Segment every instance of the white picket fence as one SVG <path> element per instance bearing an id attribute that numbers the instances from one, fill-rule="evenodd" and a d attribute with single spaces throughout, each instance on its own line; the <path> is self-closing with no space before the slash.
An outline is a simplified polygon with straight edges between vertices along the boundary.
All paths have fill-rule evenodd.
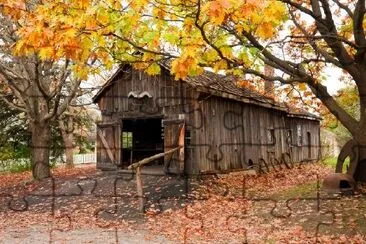
<path id="1" fill-rule="evenodd" d="M 90 153 L 88 154 L 77 154 L 73 155 L 73 158 L 74 164 L 87 164 L 96 163 L 96 157 L 95 153 Z"/>
<path id="2" fill-rule="evenodd" d="M 74 154 L 73 156 L 73 160 L 74 164 L 89 164 L 96 163 L 96 154 L 94 153 L 89 153 L 87 154 Z M 61 159 L 57 159 L 56 164 L 61 164 L 66 161 L 66 157 L 64 154 L 62 157 L 62 161 Z"/>

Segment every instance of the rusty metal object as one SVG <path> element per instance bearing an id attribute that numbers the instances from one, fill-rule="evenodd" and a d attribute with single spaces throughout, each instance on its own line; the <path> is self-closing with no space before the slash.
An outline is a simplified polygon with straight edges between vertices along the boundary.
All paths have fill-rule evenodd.
<path id="1" fill-rule="evenodd" d="M 350 160 L 349 167 L 347 167 L 347 174 L 353 176 L 353 179 L 356 181 L 366 182 L 366 159 L 364 155 L 366 155 L 365 148 L 360 146 L 354 139 L 351 139 L 343 146 L 340 153 L 338 157 L 336 168 L 336 173 L 343 173 L 343 167 L 345 159 L 349 156 Z"/>
<path id="2" fill-rule="evenodd" d="M 328 193 L 353 193 L 353 192 L 355 188 L 355 181 L 352 176 L 348 174 L 338 173 L 332 173 L 325 177 L 324 181 L 323 182 L 323 190 Z"/>

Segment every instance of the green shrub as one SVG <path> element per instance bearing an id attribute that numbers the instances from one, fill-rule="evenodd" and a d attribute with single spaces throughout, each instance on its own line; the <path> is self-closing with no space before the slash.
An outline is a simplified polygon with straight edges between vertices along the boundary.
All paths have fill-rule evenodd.
<path id="1" fill-rule="evenodd" d="M 29 159 L 10 159 L 6 160 L 1 160 L 0 163 L 0 172 L 12 172 L 10 173 L 22 172 L 31 170 L 31 163 Z"/>
<path id="2" fill-rule="evenodd" d="M 32 168 L 30 160 L 17 160 L 12 163 L 11 163 L 9 168 L 8 171 L 12 173 L 16 173 L 21 172 L 30 171 Z"/>

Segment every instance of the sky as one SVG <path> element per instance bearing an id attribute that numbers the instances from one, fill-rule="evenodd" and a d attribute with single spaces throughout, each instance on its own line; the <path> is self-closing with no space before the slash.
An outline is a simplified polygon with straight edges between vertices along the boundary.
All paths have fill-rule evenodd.
<path id="1" fill-rule="evenodd" d="M 339 89 L 346 87 L 346 85 L 345 83 L 340 81 L 341 73 L 342 72 L 338 69 L 329 67 L 327 68 L 325 68 L 325 72 L 326 80 L 322 83 L 327 86 L 328 91 L 331 95 L 335 95 Z"/>

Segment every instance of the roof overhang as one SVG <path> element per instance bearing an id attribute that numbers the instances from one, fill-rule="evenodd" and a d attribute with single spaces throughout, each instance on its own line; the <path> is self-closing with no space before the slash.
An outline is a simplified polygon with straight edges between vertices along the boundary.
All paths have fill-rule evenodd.
<path id="1" fill-rule="evenodd" d="M 205 86 L 195 85 L 185 80 L 180 80 L 185 82 L 199 92 L 203 92 L 208 93 L 214 96 L 225 98 L 249 104 L 253 104 L 262 107 L 282 111 L 286 113 L 288 117 L 300 118 L 320 121 L 321 117 L 310 113 L 304 112 L 305 113 L 299 112 L 292 112 L 290 108 L 283 104 L 274 101 L 270 101 L 270 99 L 266 99 L 265 101 L 260 100 L 253 97 L 240 96 L 220 89 L 216 89 Z M 115 79 L 122 70 L 127 66 L 131 67 L 131 64 L 121 64 L 117 70 L 107 81 L 101 88 L 98 92 L 92 99 L 94 103 L 98 103 L 99 100 L 106 90 L 106 89 L 112 85 Z M 166 71 L 170 72 L 169 68 L 166 63 L 159 63 L 162 69 L 166 70 Z M 148 94 L 143 94 L 149 96 Z M 136 95 L 139 96 L 140 94 Z"/>

